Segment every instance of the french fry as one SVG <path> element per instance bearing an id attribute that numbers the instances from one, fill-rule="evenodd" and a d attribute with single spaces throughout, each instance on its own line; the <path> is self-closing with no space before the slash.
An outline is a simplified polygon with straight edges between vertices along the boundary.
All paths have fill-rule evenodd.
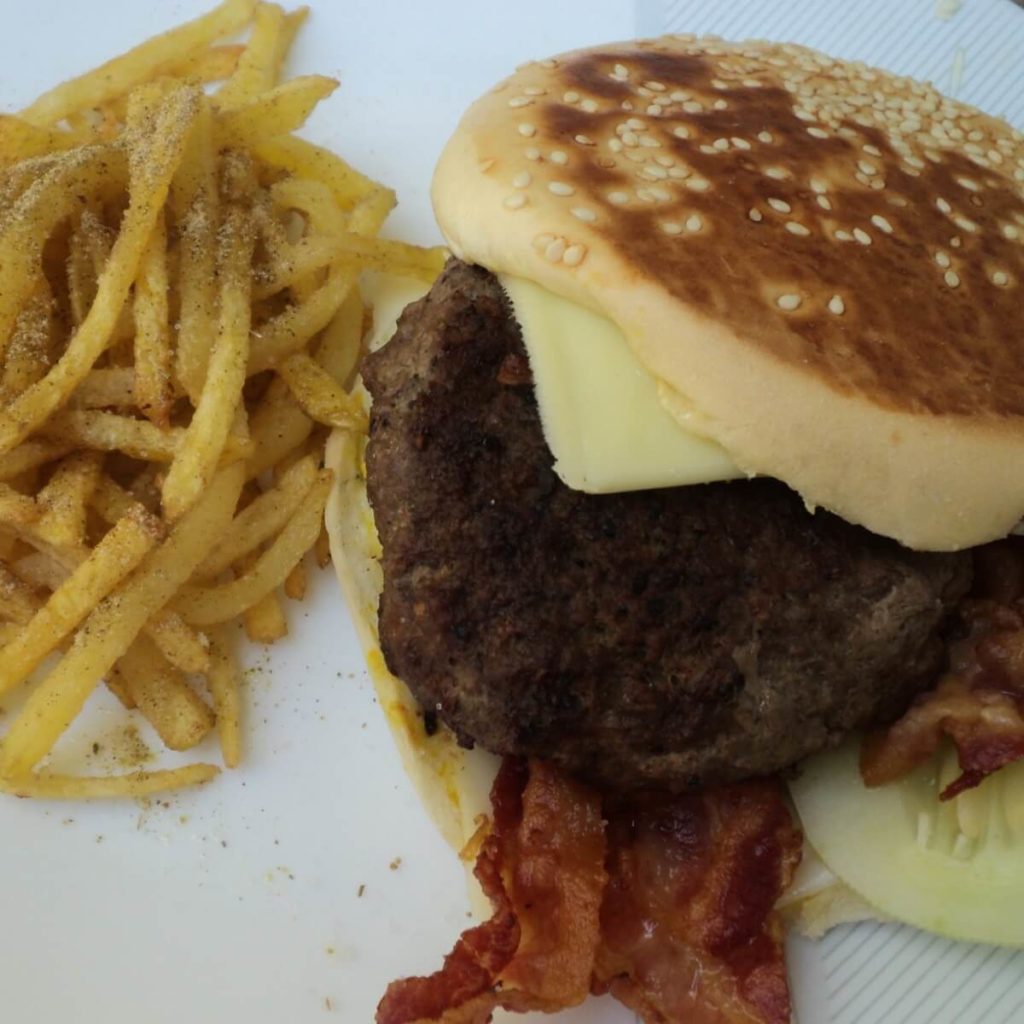
<path id="1" fill-rule="evenodd" d="M 313 422 L 302 410 L 283 381 L 275 377 L 251 422 L 251 434 L 253 453 L 248 462 L 247 474 L 249 479 L 256 479 L 304 442 L 312 434 Z"/>
<path id="2" fill-rule="evenodd" d="M 190 257 L 181 264 L 179 284 L 180 306 L 175 372 L 183 389 L 196 401 L 202 389 L 214 336 L 216 313 L 215 275 L 217 250 L 216 237 L 219 221 L 217 186 L 216 150 L 213 139 L 212 114 L 209 101 L 203 98 L 172 188 L 172 207 L 182 227 L 182 246 Z"/>
<path id="3" fill-rule="evenodd" d="M 285 593 L 288 598 L 298 601 L 304 600 L 308 585 L 308 577 L 304 563 L 300 561 L 293 568 L 285 579 L 283 587 Z"/>
<path id="4" fill-rule="evenodd" d="M 270 645 L 288 635 L 288 621 L 276 590 L 272 590 L 253 604 L 242 613 L 242 622 L 246 634 L 251 642 Z"/>
<path id="5" fill-rule="evenodd" d="M 343 390 L 326 371 L 308 353 L 297 353 L 282 361 L 278 372 L 305 413 L 317 422 L 330 427 L 357 430 L 365 429 L 367 420 L 361 403 Z"/>
<path id="6" fill-rule="evenodd" d="M 0 482 L 7 481 L 61 458 L 71 450 L 73 444 L 39 439 L 33 439 L 23 443 L 0 457 Z"/>
<path id="7" fill-rule="evenodd" d="M 15 396 L 41 378 L 50 367 L 53 303 L 48 287 L 41 283 L 18 316 L 8 349 L 0 378 L 0 395 L 7 397 Z"/>
<path id="8" fill-rule="evenodd" d="M 42 424 L 55 409 L 66 402 L 75 386 L 85 377 L 107 344 L 130 286 L 136 275 L 140 259 L 168 191 L 171 176 L 180 157 L 187 131 L 198 105 L 196 90 L 181 87 L 171 94 L 161 109 L 149 132 L 137 131 L 130 161 L 132 166 L 129 205 L 124 215 L 120 232 L 98 286 L 97 296 L 87 317 L 68 345 L 62 357 L 44 378 L 12 401 L 0 414 L 0 453 L 7 452 Z"/>
<path id="9" fill-rule="evenodd" d="M 6 527 L 15 529 L 33 524 L 37 521 L 41 513 L 34 499 L 21 493 L 7 484 L 0 484 L 0 528 Z"/>
<path id="10" fill-rule="evenodd" d="M 13 115 L 0 115 L 0 166 L 41 156 L 64 151 L 90 141 L 87 132 L 53 129 L 39 126 Z"/>
<path id="11" fill-rule="evenodd" d="M 235 617 L 282 583 L 294 566 L 313 545 L 319 533 L 332 475 L 329 471 L 323 470 L 300 508 L 266 551 L 262 553 L 250 571 L 234 581 L 206 588 L 186 587 L 175 603 L 187 622 L 201 626 L 224 622 Z"/>
<path id="12" fill-rule="evenodd" d="M 259 157 L 272 167 L 287 171 L 293 176 L 315 180 L 324 184 L 331 192 L 338 207 L 343 210 L 351 210 L 360 199 L 378 190 L 379 186 L 371 179 L 362 174 L 337 155 L 302 139 L 287 137 L 281 137 L 258 142 L 254 149 Z M 391 197 L 391 206 L 394 206 L 394 193 L 384 189 Z"/>
<path id="13" fill-rule="evenodd" d="M 135 389 L 135 367 L 108 367 L 90 371 L 76 390 L 69 403 L 71 408 L 92 409 L 106 409 L 114 407 L 128 408 L 136 406 Z"/>
<path id="14" fill-rule="evenodd" d="M 251 375 L 273 367 L 288 356 L 304 348 L 332 319 L 355 284 L 358 271 L 351 269 L 333 266 L 326 282 L 311 295 L 308 300 L 287 309 L 260 327 L 258 336 L 253 339 L 250 349 L 248 372 Z"/>
<path id="15" fill-rule="evenodd" d="M 40 602 L 30 586 L 16 576 L 2 564 L 0 564 L 0 618 L 22 626 L 30 622 L 40 606 Z"/>
<path id="16" fill-rule="evenodd" d="M 321 530 L 313 549 L 315 560 L 319 568 L 323 569 L 331 564 L 331 556 L 329 535 L 325 525 Z"/>
<path id="17" fill-rule="evenodd" d="M 197 406 L 180 448 L 168 472 L 162 491 L 162 501 L 166 517 L 173 522 L 192 506 L 213 475 L 228 439 L 230 429 L 239 407 L 249 351 L 251 262 L 254 239 L 251 225 L 238 208 L 231 208 L 226 216 L 220 265 L 221 289 L 219 330 L 210 358 L 204 386 Z"/>
<path id="18" fill-rule="evenodd" d="M 0 694 L 6 693 L 21 683 L 61 642 L 111 590 L 135 568 L 160 537 L 162 531 L 159 523 L 147 514 L 123 519 L 107 533 L 90 554 L 54 592 L 13 641 L 5 647 L 0 662 Z"/>
<path id="19" fill-rule="evenodd" d="M 191 53 L 184 58 L 161 66 L 155 74 L 155 77 L 179 78 L 197 84 L 207 84 L 227 79 L 234 74 L 240 59 L 247 47 L 237 44 L 228 44 L 198 50 Z"/>
<path id="20" fill-rule="evenodd" d="M 197 571 L 196 578 L 202 580 L 213 578 L 278 534 L 296 512 L 317 481 L 317 459 L 312 455 L 299 460 L 284 473 L 275 487 L 258 496 L 236 515 L 227 534 Z"/>
<path id="21" fill-rule="evenodd" d="M 244 105 L 224 112 L 218 120 L 218 137 L 221 147 L 249 148 L 261 140 L 286 134 L 301 127 L 317 104 L 333 92 L 339 83 L 334 79 L 318 75 L 311 75 L 296 78 L 268 90 Z"/>
<path id="22" fill-rule="evenodd" d="M 183 441 L 185 432 L 183 428 L 163 429 L 149 422 L 102 410 L 67 409 L 51 416 L 40 431 L 43 436 L 54 441 L 68 443 L 101 451 L 121 451 L 138 459 L 169 463 L 173 460 Z"/>
<path id="23" fill-rule="evenodd" d="M 134 313 L 135 325 L 133 397 L 140 411 L 156 425 L 166 428 L 169 424 L 170 407 L 173 401 L 172 356 L 170 337 L 166 226 L 163 219 L 159 217 L 143 255 L 134 294 Z"/>
<path id="24" fill-rule="evenodd" d="M 23 120 L 36 125 L 54 125 L 77 111 L 99 107 L 113 98 L 128 93 L 133 87 L 150 79 L 161 69 L 172 63 L 183 61 L 215 40 L 228 36 L 242 28 L 252 16 L 256 0 L 226 0 L 211 12 L 168 32 L 150 39 L 126 53 L 85 74 L 65 82 L 41 96 L 21 113 Z"/>
<path id="25" fill-rule="evenodd" d="M 215 710 L 218 734 L 225 766 L 235 768 L 241 761 L 241 730 L 240 671 L 234 654 L 232 641 L 225 628 L 221 627 L 213 632 L 212 645 L 212 663 L 208 679 Z"/>
<path id="26" fill-rule="evenodd" d="M 251 35 L 231 77 L 215 95 L 218 109 L 228 110 L 248 103 L 275 85 L 284 50 L 281 38 L 286 26 L 285 11 L 275 3 L 259 3 L 256 8 Z"/>
<path id="27" fill-rule="evenodd" d="M 117 662 L 116 673 L 134 704 L 149 722 L 168 748 L 177 751 L 190 749 L 199 743 L 214 726 L 214 713 L 189 685 L 181 673 L 169 664 L 146 637 L 140 636 Z M 216 659 L 211 662 L 211 672 L 215 670 Z"/>
<path id="28" fill-rule="evenodd" d="M 244 467 L 238 463 L 219 472 L 196 505 L 182 517 L 165 542 L 152 551 L 137 571 L 96 606 L 80 629 L 65 657 L 33 692 L 8 731 L 0 758 L 0 775 L 11 779 L 27 774 L 50 749 L 80 710 L 98 681 L 125 652 L 150 617 L 162 608 L 194 571 L 229 524 L 244 481 Z"/>
<path id="29" fill-rule="evenodd" d="M 46 773 L 30 774 L 14 778 L 0 778 L 0 790 L 15 796 L 63 800 L 118 798 L 139 798 L 208 782 L 217 776 L 220 770 L 215 765 L 195 764 L 179 768 L 111 776 L 74 776 Z"/>
<path id="30" fill-rule="evenodd" d="M 42 511 L 37 526 L 38 534 L 50 543 L 60 546 L 83 546 L 86 538 L 86 508 L 100 476 L 103 458 L 101 452 L 83 451 L 67 456 L 56 468 L 48 483 L 39 492 L 36 500 Z"/>
<path id="31" fill-rule="evenodd" d="M 144 628 L 144 632 L 152 639 L 168 662 L 176 668 L 187 674 L 200 674 L 208 671 L 210 663 L 208 645 L 203 635 L 195 632 L 178 613 L 168 608 L 164 608 L 153 616 Z"/>

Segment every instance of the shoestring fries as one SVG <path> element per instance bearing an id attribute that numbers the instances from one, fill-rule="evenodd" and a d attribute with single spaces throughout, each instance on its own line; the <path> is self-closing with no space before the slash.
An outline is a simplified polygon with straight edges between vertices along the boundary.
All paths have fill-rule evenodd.
<path id="1" fill-rule="evenodd" d="M 307 561 L 327 564 L 322 514 L 332 480 L 322 462 L 327 429 L 366 430 L 366 416 L 348 391 L 360 356 L 364 310 L 357 283 L 364 268 L 430 280 L 440 271 L 444 253 L 377 237 L 396 197 L 334 153 L 292 135 L 338 83 L 318 74 L 281 80 L 287 53 L 308 12 L 250 0 L 227 0 L 213 10 L 45 93 L 19 114 L 0 116 L 0 539 L 0 695 L 25 697 L 0 743 L 0 792 L 58 799 L 142 796 L 211 780 L 221 769 L 212 763 L 110 776 L 72 775 L 46 769 L 47 757 L 99 684 L 105 683 L 126 708 L 144 716 L 168 750 L 190 750 L 209 735 L 218 737 L 223 765 L 234 768 L 244 757 L 244 691 L 236 646 L 239 632 L 266 644 L 287 634 L 286 603 L 307 593 Z"/>

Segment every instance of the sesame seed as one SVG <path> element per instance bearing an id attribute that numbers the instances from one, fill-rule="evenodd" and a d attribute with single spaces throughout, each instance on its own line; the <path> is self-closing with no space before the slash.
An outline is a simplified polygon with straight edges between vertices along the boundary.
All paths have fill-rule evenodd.
<path id="1" fill-rule="evenodd" d="M 572 244 L 566 248 L 562 261 L 565 265 L 574 267 L 580 265 L 583 261 L 588 251 L 586 247 L 580 244 Z"/>
<path id="2" fill-rule="evenodd" d="M 950 246 L 954 248 L 960 248 L 962 244 L 962 241 L 959 236 L 952 236 L 949 241 Z"/>
<path id="3" fill-rule="evenodd" d="M 629 199 L 628 193 L 621 191 L 611 191 L 607 196 L 608 201 L 616 205 L 621 205 L 626 203 Z"/>
<path id="4" fill-rule="evenodd" d="M 553 181 L 548 183 L 548 187 L 549 191 L 556 195 L 564 197 L 575 194 L 575 188 L 567 183 L 559 181 Z"/>
<path id="5" fill-rule="evenodd" d="M 522 108 L 533 104 L 533 99 L 525 96 L 520 96 L 508 100 L 508 106 L 511 108 Z"/>
<path id="6" fill-rule="evenodd" d="M 838 316 L 844 314 L 845 310 L 845 304 L 841 296 L 837 295 L 832 296 L 828 303 L 828 308 L 831 313 Z"/>
<path id="7" fill-rule="evenodd" d="M 503 205 L 510 210 L 515 210 L 520 209 L 526 205 L 527 197 L 523 194 L 513 194 L 506 197 L 503 202 Z"/>
<path id="8" fill-rule="evenodd" d="M 560 261 L 564 255 L 567 247 L 564 239 L 560 238 L 554 238 L 547 246 L 544 251 L 544 258 L 550 262 L 555 263 Z"/>
<path id="9" fill-rule="evenodd" d="M 728 150 L 730 144 L 728 139 L 724 138 L 719 138 L 714 141 L 713 146 L 716 150 L 723 151 Z"/>
<path id="10" fill-rule="evenodd" d="M 672 194 L 663 186 L 659 185 L 653 185 L 649 190 L 656 200 L 664 202 L 668 202 L 672 198 Z"/>
<path id="11" fill-rule="evenodd" d="M 629 71 L 624 65 L 616 63 L 611 76 L 620 80 L 625 80 L 629 78 Z"/>
<path id="12" fill-rule="evenodd" d="M 780 213 L 790 213 L 792 209 L 791 205 L 784 200 L 774 197 L 770 197 L 767 201 L 770 206 L 776 211 Z"/>
<path id="13" fill-rule="evenodd" d="M 657 180 L 664 180 L 667 176 L 667 169 L 652 163 L 649 163 L 644 166 L 643 171 L 648 177 Z"/>
<path id="14" fill-rule="evenodd" d="M 1001 287 L 1007 285 L 1009 282 L 1009 276 L 1005 271 L 997 270 L 992 273 L 991 279 L 993 284 Z"/>
<path id="15" fill-rule="evenodd" d="M 743 79 L 741 84 L 747 88 L 760 88 L 761 84 L 759 80 L 747 78 L 749 79 Z"/>
<path id="16" fill-rule="evenodd" d="M 819 207 L 828 211 L 832 209 L 832 205 L 827 196 L 823 195 L 816 196 L 816 201 Z"/>
<path id="17" fill-rule="evenodd" d="M 877 173 L 877 167 L 869 161 L 863 160 L 859 160 L 857 164 L 860 171 L 864 174 L 870 176 Z"/>
<path id="18" fill-rule="evenodd" d="M 699 232 L 703 226 L 703 220 L 698 214 L 694 214 L 687 218 L 685 225 L 688 232 L 695 233 Z"/>
<path id="19" fill-rule="evenodd" d="M 638 117 L 630 117 L 625 123 L 627 128 L 630 128 L 638 132 L 642 132 L 647 130 L 647 123 Z"/>
<path id="20" fill-rule="evenodd" d="M 596 113 L 598 109 L 598 103 L 592 99 L 588 98 L 589 99 L 584 99 L 580 105 L 583 111 L 589 113 Z"/>
<path id="21" fill-rule="evenodd" d="M 512 180 L 513 187 L 520 189 L 526 188 L 532 183 L 532 175 L 527 171 L 522 171 L 514 176 Z"/>
<path id="22" fill-rule="evenodd" d="M 540 150 L 535 147 L 527 147 L 524 152 L 525 157 L 529 160 L 534 161 L 540 160 L 541 156 Z"/>
<path id="23" fill-rule="evenodd" d="M 980 185 L 972 179 L 964 177 L 959 177 L 955 180 L 964 188 L 973 192 L 978 192 L 980 189 Z"/>
<path id="24" fill-rule="evenodd" d="M 673 129 L 673 135 L 681 139 L 686 139 L 690 138 L 690 130 L 685 126 L 678 126 Z"/>
<path id="25" fill-rule="evenodd" d="M 664 233 L 671 235 L 679 235 L 682 231 L 682 227 L 679 223 L 671 221 L 662 221 L 659 226 Z"/>
<path id="26" fill-rule="evenodd" d="M 590 137 L 583 134 L 577 134 L 574 138 L 578 144 L 587 146 L 594 145 L 593 141 Z"/>
<path id="27" fill-rule="evenodd" d="M 742 150 L 751 150 L 751 144 L 745 139 L 738 137 L 732 137 L 731 140 L 733 146 Z"/>
<path id="28" fill-rule="evenodd" d="M 871 216 L 871 222 L 882 231 L 888 234 L 893 233 L 893 228 L 890 222 L 884 216 L 877 214 Z"/>
<path id="29" fill-rule="evenodd" d="M 786 293 L 777 297 L 776 302 L 777 306 L 786 311 L 795 311 L 801 304 L 801 298 L 798 294 Z"/>
<path id="30" fill-rule="evenodd" d="M 703 192 L 709 188 L 709 182 L 705 179 L 698 177 L 686 179 L 686 187 L 692 191 Z"/>
<path id="31" fill-rule="evenodd" d="M 773 166 L 765 169 L 764 174 L 768 177 L 777 180 L 783 180 L 789 177 L 789 173 L 785 169 Z"/>
<path id="32" fill-rule="evenodd" d="M 524 89 L 524 94 L 531 96 L 540 96 L 546 94 L 546 90 L 543 88 L 535 86 L 531 86 Z"/>
<path id="33" fill-rule="evenodd" d="M 622 133 L 621 140 L 624 145 L 632 148 L 638 146 L 639 136 L 633 131 L 628 129 Z"/>
<path id="34" fill-rule="evenodd" d="M 758 223 L 763 220 L 763 216 L 760 210 L 756 208 L 751 208 L 748 212 L 748 216 L 750 220 Z"/>
<path id="35" fill-rule="evenodd" d="M 536 126 L 529 122 L 523 122 L 519 124 L 517 129 L 520 135 L 528 138 L 534 136 L 536 132 Z"/>
<path id="36" fill-rule="evenodd" d="M 1005 237 L 1010 240 L 1017 240 L 1020 236 L 1020 232 L 1014 225 L 1008 224 L 1004 224 L 1002 227 L 1002 232 Z"/>
<path id="37" fill-rule="evenodd" d="M 960 283 L 960 278 L 955 270 L 950 269 L 945 271 L 944 278 L 945 282 L 949 287 L 954 288 L 958 287 Z"/>
<path id="38" fill-rule="evenodd" d="M 646 88 L 656 92 L 662 92 L 666 91 L 666 86 L 662 83 L 658 81 L 649 81 L 645 83 Z"/>
<path id="39" fill-rule="evenodd" d="M 693 114 L 702 113 L 704 109 L 703 106 L 699 101 L 689 100 L 682 104 L 684 112 Z"/>
<path id="40" fill-rule="evenodd" d="M 940 197 L 936 201 L 937 208 L 943 213 L 949 215 L 952 211 L 950 204 L 945 199 Z"/>
<path id="41" fill-rule="evenodd" d="M 547 233 L 543 233 L 535 236 L 532 243 L 534 248 L 540 250 L 544 250 L 555 241 L 555 236 Z"/>
<path id="42" fill-rule="evenodd" d="M 856 241 L 863 245 L 870 245 L 872 241 L 871 236 L 861 228 L 857 227 L 853 229 L 853 236 Z"/>
<path id="43" fill-rule="evenodd" d="M 699 151 L 707 155 L 713 155 L 718 152 L 712 145 L 704 144 L 699 145 Z"/>
<path id="44" fill-rule="evenodd" d="M 965 217 L 958 216 L 954 218 L 954 223 L 963 230 L 970 232 L 977 232 L 978 226 L 976 223 Z"/>
<path id="45" fill-rule="evenodd" d="M 568 156 L 563 150 L 552 150 L 549 155 L 550 160 L 554 163 L 561 165 L 564 165 L 568 163 Z"/>
<path id="46" fill-rule="evenodd" d="M 575 104 L 581 99 L 580 94 L 574 90 L 568 90 L 563 95 L 563 101 L 569 104 Z"/>
<path id="47" fill-rule="evenodd" d="M 774 140 L 770 132 L 766 131 L 762 131 L 757 136 L 758 140 L 765 144 L 772 144 Z"/>
<path id="48" fill-rule="evenodd" d="M 814 178 L 816 179 L 811 179 L 810 186 L 815 193 L 822 194 L 826 193 L 829 190 L 826 182 L 820 179 Z"/>
<path id="49" fill-rule="evenodd" d="M 724 110 L 728 108 L 728 104 L 726 100 L 722 99 L 717 99 L 712 106 L 716 110 Z"/>
<path id="50" fill-rule="evenodd" d="M 691 98 L 692 94 L 682 90 L 673 90 L 670 95 L 671 100 L 677 103 L 685 102 L 687 100 Z"/>
<path id="51" fill-rule="evenodd" d="M 795 235 L 802 236 L 806 236 L 810 235 L 809 229 L 801 223 L 794 221 L 788 221 L 785 225 L 786 230 Z"/>
<path id="52" fill-rule="evenodd" d="M 807 133 L 813 137 L 821 139 L 825 139 L 829 137 L 829 133 L 827 131 L 815 126 L 806 128 Z"/>
<path id="53" fill-rule="evenodd" d="M 864 152 L 876 157 L 881 157 L 882 155 L 881 151 L 875 146 L 871 144 L 865 144 L 862 148 Z"/>
<path id="54" fill-rule="evenodd" d="M 656 104 L 650 104 L 646 109 L 646 114 L 653 116 L 661 116 L 661 108 Z"/>
<path id="55" fill-rule="evenodd" d="M 591 223 L 597 220 L 597 214 L 589 208 L 585 207 L 574 207 L 571 211 L 576 218 L 587 223 Z"/>
<path id="56" fill-rule="evenodd" d="M 675 158 L 667 154 L 657 154 L 654 159 L 659 165 L 670 169 L 676 163 Z"/>
<path id="57" fill-rule="evenodd" d="M 845 242 L 852 241 L 853 237 L 850 233 L 843 229 L 837 229 L 834 234 L 834 236 L 837 240 Z"/>
<path id="58" fill-rule="evenodd" d="M 648 135 L 641 135 L 639 138 L 639 143 L 641 147 L 650 148 L 661 148 L 661 144 L 655 137 Z"/>

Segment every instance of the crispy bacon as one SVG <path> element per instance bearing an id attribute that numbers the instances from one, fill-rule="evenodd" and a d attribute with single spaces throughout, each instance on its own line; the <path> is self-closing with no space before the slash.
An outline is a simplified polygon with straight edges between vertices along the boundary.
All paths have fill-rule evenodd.
<path id="1" fill-rule="evenodd" d="M 487 1024 L 495 1007 L 516 1011 L 541 1010 L 551 1012 L 580 1003 L 589 992 L 591 972 L 599 937 L 599 910 L 606 879 L 604 864 L 605 844 L 599 797 L 546 765 L 505 759 L 492 790 L 492 827 L 478 855 L 475 872 L 494 909 L 492 919 L 464 933 L 440 971 L 429 977 L 405 979 L 390 985 L 375 1014 L 377 1024 Z"/>
<path id="2" fill-rule="evenodd" d="M 392 983 L 377 1010 L 377 1024 L 486 1024 L 494 1009 L 556 1011 L 579 1003 L 589 991 L 609 991 L 654 1024 L 789 1024 L 790 1006 L 783 959 L 781 926 L 772 909 L 799 860 L 801 841 L 775 782 L 760 782 L 678 797 L 645 797 L 604 806 L 594 792 L 569 780 L 549 765 L 505 760 L 492 792 L 493 822 L 475 870 L 494 907 L 493 919 L 466 932 L 436 975 Z"/>
<path id="3" fill-rule="evenodd" d="M 980 597 L 966 602 L 960 612 L 967 634 L 950 648 L 951 670 L 933 691 L 923 694 L 895 724 L 866 738 L 861 753 L 861 773 L 866 785 L 875 786 L 898 780 L 933 754 L 947 735 L 956 747 L 961 774 L 939 794 L 943 801 L 979 784 L 989 775 L 1024 756 L 1024 561 L 1018 541 L 1008 541 L 981 549 L 977 557 Z"/>
<path id="4" fill-rule="evenodd" d="M 606 988 L 650 1024 L 789 1024 L 791 1011 L 784 961 L 782 924 L 772 910 L 799 863 L 802 842 L 775 781 L 757 781 L 683 796 L 650 798 L 607 808 L 610 879 L 602 911 L 602 944 L 595 973 L 596 987 Z"/>

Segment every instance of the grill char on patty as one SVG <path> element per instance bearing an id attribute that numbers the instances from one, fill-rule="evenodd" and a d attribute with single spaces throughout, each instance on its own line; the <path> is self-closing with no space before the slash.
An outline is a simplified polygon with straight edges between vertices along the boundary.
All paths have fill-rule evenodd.
<path id="1" fill-rule="evenodd" d="M 810 514 L 794 491 L 768 479 L 609 495 L 588 495 L 568 489 L 556 475 L 544 440 L 521 336 L 499 284 L 490 272 L 452 260 L 429 294 L 404 312 L 393 341 L 365 361 L 364 378 L 373 400 L 367 460 L 368 488 L 383 549 L 384 586 L 379 612 L 381 645 L 389 668 L 465 742 L 497 752 L 549 759 L 578 775 L 619 791 L 654 786 L 676 789 L 773 773 L 836 741 L 849 730 L 892 719 L 937 676 L 946 655 L 943 635 L 950 613 L 971 582 L 969 554 L 917 554 L 823 512 Z"/>

